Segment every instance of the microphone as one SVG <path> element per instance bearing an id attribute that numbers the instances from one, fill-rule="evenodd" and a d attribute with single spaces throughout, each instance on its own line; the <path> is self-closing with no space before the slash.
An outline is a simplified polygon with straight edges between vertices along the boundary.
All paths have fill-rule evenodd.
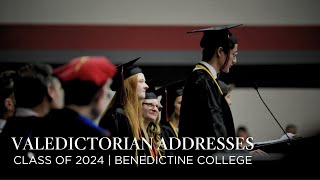
<path id="1" fill-rule="evenodd" d="M 258 86 L 257 83 L 254 83 L 254 88 L 257 92 L 261 100 L 272 116 L 279 126 L 283 132 L 289 140 L 291 142 L 292 139 L 290 138 L 283 128 L 279 122 L 268 107 L 262 98 L 258 90 Z"/>

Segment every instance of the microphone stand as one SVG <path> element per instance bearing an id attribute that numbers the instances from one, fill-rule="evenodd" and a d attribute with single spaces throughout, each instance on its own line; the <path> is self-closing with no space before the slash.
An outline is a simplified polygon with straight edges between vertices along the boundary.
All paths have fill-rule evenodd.
<path id="1" fill-rule="evenodd" d="M 258 87 L 256 83 L 254 85 L 254 88 L 257 92 L 261 100 L 270 113 L 273 117 L 274 119 L 277 123 L 285 135 L 286 135 L 290 142 L 289 143 L 290 146 L 290 143 L 292 140 L 285 131 L 276 118 L 266 104 L 262 98 L 258 90 Z"/>

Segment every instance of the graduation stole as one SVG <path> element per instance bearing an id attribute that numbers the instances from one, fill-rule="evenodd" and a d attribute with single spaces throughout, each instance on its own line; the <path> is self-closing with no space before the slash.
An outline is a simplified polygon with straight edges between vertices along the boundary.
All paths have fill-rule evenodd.
<path id="1" fill-rule="evenodd" d="M 222 96 L 223 94 L 223 93 L 219 85 L 215 79 L 215 78 L 211 72 L 203 65 L 202 64 L 198 64 L 197 63 L 196 68 L 205 70 L 212 78 L 214 82 L 217 86 L 221 94 Z"/>
<path id="2" fill-rule="evenodd" d="M 154 142 L 153 140 L 152 143 L 152 148 L 151 150 L 148 146 L 149 151 L 153 158 L 156 158 L 158 156 L 162 157 L 161 153 L 160 152 L 157 148 L 155 143 Z"/>
<path id="3" fill-rule="evenodd" d="M 152 141 L 153 148 L 151 149 L 149 148 L 151 154 L 153 158 L 155 158 L 159 155 L 157 154 L 160 154 L 160 151 L 159 153 L 154 142 Z"/>
<path id="4" fill-rule="evenodd" d="M 169 123 L 175 134 L 178 139 L 178 134 L 175 127 L 174 126 L 170 120 Z"/>
<path id="5" fill-rule="evenodd" d="M 159 154 L 161 158 L 161 155 L 159 151 L 157 149 L 153 141 L 152 142 L 152 148 L 148 147 L 149 152 L 152 157 L 155 158 L 157 158 L 155 157 L 159 155 L 157 154 Z M 145 137 L 142 133 L 141 129 L 139 127 L 139 134 L 141 138 L 144 137 Z M 138 151 L 136 148 L 136 159 L 138 159 Z"/>

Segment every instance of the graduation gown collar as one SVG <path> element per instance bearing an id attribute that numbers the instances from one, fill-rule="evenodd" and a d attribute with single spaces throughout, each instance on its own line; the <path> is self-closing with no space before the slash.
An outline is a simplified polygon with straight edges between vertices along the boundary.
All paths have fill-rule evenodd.
<path id="1" fill-rule="evenodd" d="M 205 66 L 211 73 L 215 78 L 219 77 L 217 75 L 217 71 L 212 67 L 214 66 L 212 66 L 208 63 L 204 61 L 200 61 L 198 64 Z M 196 67 L 195 70 L 197 69 Z"/>
<path id="2" fill-rule="evenodd" d="M 6 120 L 4 119 L 0 119 L 0 134 L 2 130 L 6 123 Z"/>
<path id="3" fill-rule="evenodd" d="M 94 124 L 93 120 L 89 119 L 91 118 L 85 117 L 86 116 L 79 114 L 81 113 L 78 113 L 80 121 L 81 121 L 85 124 L 94 129 L 99 130 L 97 131 L 102 132 L 106 131 L 104 129 L 100 127 L 95 124 Z"/>
<path id="4" fill-rule="evenodd" d="M 200 63 L 199 62 L 196 66 L 196 68 L 192 71 L 195 71 L 199 69 L 202 69 L 206 71 L 211 77 L 214 82 L 217 86 L 221 95 L 223 95 L 223 93 L 221 89 L 219 83 L 218 85 L 216 74 L 215 75 L 211 73 L 213 72 L 211 71 L 213 69 L 214 71 L 214 68 L 210 65 L 207 63 L 207 66 L 204 65 Z M 211 67 L 211 70 L 209 68 Z M 216 73 L 215 70 L 214 73 Z M 208 66 L 210 67 L 207 67 Z"/>
<path id="5" fill-rule="evenodd" d="M 27 108 L 17 108 L 16 111 L 15 116 L 18 117 L 27 117 L 32 116 L 39 117 L 40 115 L 36 112 L 31 109 Z"/>

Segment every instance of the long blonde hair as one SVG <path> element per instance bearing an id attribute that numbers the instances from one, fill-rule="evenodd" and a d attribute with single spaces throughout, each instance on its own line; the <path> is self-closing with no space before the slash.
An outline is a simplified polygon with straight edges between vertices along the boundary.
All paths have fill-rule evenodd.
<path id="1" fill-rule="evenodd" d="M 154 142 L 156 146 L 159 150 L 162 156 L 163 154 L 164 156 L 164 147 L 162 143 L 161 142 L 161 129 L 160 122 L 161 116 L 161 112 L 159 112 L 159 114 L 157 118 L 155 123 L 152 122 L 148 124 L 147 129 L 147 133 L 149 137 L 152 137 Z"/>
<path id="2" fill-rule="evenodd" d="M 143 121 L 142 114 L 142 106 L 139 100 L 137 92 L 138 77 L 138 73 L 124 80 L 124 88 L 125 102 L 123 106 L 126 115 L 129 121 L 129 122 L 134 139 L 135 138 L 140 141 L 140 135 L 139 130 L 141 126 L 141 122 Z M 115 105 L 119 103 L 120 98 L 120 92 L 116 92 L 106 110 L 105 113 L 112 109 Z M 144 127 L 141 131 L 145 132 Z"/>
<path id="3" fill-rule="evenodd" d="M 137 92 L 138 77 L 138 73 L 128 78 L 124 81 L 124 86 L 126 101 L 125 99 L 124 109 L 129 121 L 132 131 L 133 134 L 136 139 L 140 139 L 139 129 L 140 127 L 143 132 L 145 132 L 144 128 L 141 125 L 143 119 L 142 116 L 142 106 L 139 100 Z"/>

